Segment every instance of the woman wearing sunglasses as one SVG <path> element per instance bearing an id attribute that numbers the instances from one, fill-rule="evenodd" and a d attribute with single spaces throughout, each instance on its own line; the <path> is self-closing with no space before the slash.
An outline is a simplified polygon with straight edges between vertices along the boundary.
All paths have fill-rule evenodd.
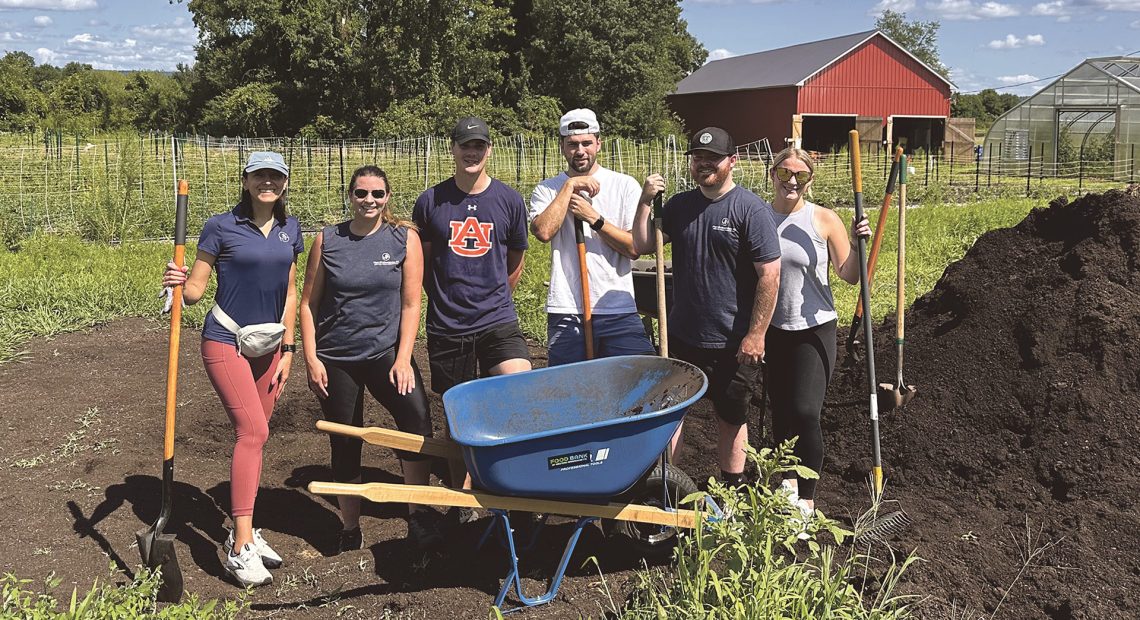
<path id="1" fill-rule="evenodd" d="M 362 428 L 365 388 L 392 415 L 399 431 L 431 437 L 432 431 L 427 396 L 412 352 L 420 317 L 423 259 L 419 234 L 410 222 L 397 218 L 390 209 L 391 190 L 385 172 L 369 164 L 354 171 L 348 187 L 353 219 L 323 229 L 315 238 L 310 252 L 301 304 L 301 331 L 310 389 L 318 396 L 325 419 Z M 332 469 L 336 482 L 359 482 L 361 478 L 361 439 L 330 435 Z M 428 548 L 443 542 L 438 530 L 438 513 L 427 507 L 409 504 L 408 539 L 418 548 Z M 339 551 L 357 550 L 364 545 L 359 523 L 361 499 L 342 495 L 338 500 L 343 525 L 338 544 Z M 397 451 L 406 484 L 428 485 L 430 463 L 423 455 Z"/>
<path id="2" fill-rule="evenodd" d="M 836 358 L 836 312 L 829 282 L 828 261 L 842 280 L 853 284 L 859 281 L 859 259 L 842 221 L 834 211 L 814 204 L 804 199 L 814 176 L 814 161 L 803 149 L 787 148 L 776 155 L 770 172 L 774 188 L 773 215 L 781 245 L 781 277 L 776 306 L 766 337 L 767 392 L 772 410 L 774 438 L 777 444 L 797 436 L 794 452 L 803 465 L 819 473 L 823 463 L 823 443 L 820 414 Z M 781 484 L 806 519 L 814 513 L 815 479 L 798 479 L 790 472 Z M 871 232 L 867 219 L 852 224 L 852 235 L 869 236 Z"/>

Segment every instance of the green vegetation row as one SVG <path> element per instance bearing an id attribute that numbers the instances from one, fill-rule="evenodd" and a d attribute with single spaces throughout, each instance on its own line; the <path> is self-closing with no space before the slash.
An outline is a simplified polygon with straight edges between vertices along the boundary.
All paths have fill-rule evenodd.
<path id="1" fill-rule="evenodd" d="M 0 361 L 18 357 L 30 338 L 44 338 L 97 325 L 121 317 L 159 318 L 158 285 L 162 269 L 173 252 L 170 243 L 131 242 L 115 245 L 86 242 L 74 237 L 36 235 L 24 240 L 17 251 L 0 252 Z M 1041 199 L 1000 199 L 962 205 L 941 205 L 910 209 L 907 218 L 907 303 L 932 288 L 949 262 L 959 259 L 983 232 L 1017 223 L 1035 206 L 1045 206 Z M 550 261 L 550 247 L 532 238 L 521 283 L 514 295 L 524 333 L 540 342 L 545 342 L 545 304 Z M 896 258 L 895 210 L 891 209 L 873 288 L 872 315 L 879 320 L 894 309 Z M 853 314 L 857 288 L 845 285 L 833 277 L 835 295 L 842 323 Z M 187 326 L 200 327 L 209 304 L 204 302 L 189 308 L 184 315 Z M 868 209 L 868 214 L 874 224 L 878 209 Z M 851 211 L 840 212 L 848 220 Z M 186 256 L 193 257 L 192 245 Z"/>

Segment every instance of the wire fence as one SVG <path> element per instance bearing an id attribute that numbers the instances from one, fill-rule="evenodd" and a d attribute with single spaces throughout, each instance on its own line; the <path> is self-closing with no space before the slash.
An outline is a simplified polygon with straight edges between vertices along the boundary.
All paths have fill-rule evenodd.
<path id="1" fill-rule="evenodd" d="M 67 233 L 102 241 L 170 236 L 176 179 L 187 179 L 190 186 L 190 231 L 197 231 L 209 216 L 232 208 L 240 194 L 240 174 L 250 150 L 274 150 L 282 153 L 291 170 L 289 208 L 308 231 L 347 217 L 346 185 L 355 167 L 376 163 L 390 175 L 395 212 L 408 217 L 418 193 L 451 175 L 454 167 L 448 138 L 420 137 L 392 140 L 309 140 L 302 138 L 238 138 L 149 134 L 93 136 L 66 142 L 59 134 L 37 135 L 0 135 L 0 240 L 8 242 L 33 233 Z M 1020 163 L 991 158 L 962 161 L 919 154 L 911 160 L 911 200 L 970 200 L 969 194 L 986 195 L 1074 193 L 1136 182 L 1136 160 L 1049 165 L 1038 155 Z M 667 136 L 640 140 L 603 136 L 600 163 L 641 180 L 652 171 L 664 174 L 670 194 L 691 188 L 683 137 Z M 526 199 L 540 181 L 565 169 L 557 138 L 508 136 L 495 139 L 488 168 L 490 174 L 518 190 Z M 826 206 L 843 206 L 850 201 L 850 155 L 845 151 L 818 154 L 814 197 Z M 772 154 L 765 140 L 739 146 L 735 181 L 769 198 L 768 164 Z M 865 192 L 872 195 L 884 185 L 890 165 L 889 153 L 882 149 L 864 155 Z"/>

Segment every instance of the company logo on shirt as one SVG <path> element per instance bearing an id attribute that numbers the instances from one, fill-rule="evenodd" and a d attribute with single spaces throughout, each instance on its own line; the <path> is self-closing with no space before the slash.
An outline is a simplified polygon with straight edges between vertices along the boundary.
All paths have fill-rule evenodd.
<path id="1" fill-rule="evenodd" d="M 710 228 L 715 231 L 731 233 L 737 233 L 736 229 L 730 225 L 730 221 L 728 217 L 724 217 L 721 221 L 720 225 L 714 225 Z"/>
<path id="2" fill-rule="evenodd" d="M 280 241 L 284 243 L 289 243 L 290 241 L 290 236 L 284 231 L 280 231 L 278 236 Z"/>
<path id="3" fill-rule="evenodd" d="M 490 238 L 494 227 L 494 223 L 482 223 L 475 216 L 470 216 L 462 221 L 450 221 L 450 237 L 448 245 L 456 255 L 467 257 L 478 257 L 484 255 L 491 249 L 492 245 Z"/>
<path id="4" fill-rule="evenodd" d="M 388 266 L 397 265 L 399 261 L 392 260 L 391 254 L 387 252 L 383 252 L 381 256 L 381 260 L 373 261 L 373 266 Z"/>

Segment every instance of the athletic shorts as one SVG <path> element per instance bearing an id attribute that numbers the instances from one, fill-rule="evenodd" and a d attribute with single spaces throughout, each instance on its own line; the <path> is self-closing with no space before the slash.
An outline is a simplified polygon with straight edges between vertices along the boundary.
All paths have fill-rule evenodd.
<path id="1" fill-rule="evenodd" d="M 459 336 L 447 336 L 428 333 L 427 342 L 431 376 L 431 390 L 441 395 L 453 386 L 488 374 L 490 369 L 506 360 L 517 359 L 530 360 L 528 346 L 516 320 L 492 326 L 476 333 Z"/>
<path id="2" fill-rule="evenodd" d="M 656 355 L 656 351 L 646 334 L 644 326 L 637 313 L 592 315 L 592 327 L 595 357 L 599 358 L 623 355 Z M 586 358 L 582 314 L 562 314 L 550 313 L 548 317 L 548 366 L 554 366 L 582 361 Z"/>
<path id="3" fill-rule="evenodd" d="M 721 349 L 711 349 L 694 347 L 677 340 L 670 340 L 670 356 L 690 363 L 701 369 L 708 377 L 709 385 L 704 397 L 710 399 L 718 416 L 727 423 L 736 425 L 745 424 L 748 420 L 752 393 L 759 380 L 761 367 L 740 364 L 736 358 L 738 346 L 732 346 Z"/>

